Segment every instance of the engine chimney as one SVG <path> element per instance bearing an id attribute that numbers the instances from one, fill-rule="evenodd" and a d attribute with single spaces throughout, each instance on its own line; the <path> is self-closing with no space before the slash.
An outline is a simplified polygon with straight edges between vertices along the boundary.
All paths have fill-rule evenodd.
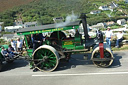
<path id="1" fill-rule="evenodd" d="M 85 42 L 86 44 L 86 42 L 89 38 L 87 26 L 86 15 L 85 13 L 81 13 L 80 19 L 81 17 L 82 21 L 84 32 Z M 86 45 L 85 46 L 86 48 Z"/>

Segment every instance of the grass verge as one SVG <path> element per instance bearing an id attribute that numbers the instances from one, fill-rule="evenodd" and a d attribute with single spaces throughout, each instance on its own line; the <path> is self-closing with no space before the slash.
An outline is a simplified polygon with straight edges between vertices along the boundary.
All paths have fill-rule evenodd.
<path id="1" fill-rule="evenodd" d="M 112 50 L 115 51 L 128 50 L 128 45 L 124 45 L 119 48 L 113 47 L 112 46 Z"/>

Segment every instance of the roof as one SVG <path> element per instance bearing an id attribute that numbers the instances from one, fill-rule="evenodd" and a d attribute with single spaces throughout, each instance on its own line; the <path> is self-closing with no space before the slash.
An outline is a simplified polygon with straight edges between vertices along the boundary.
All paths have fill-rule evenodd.
<path id="1" fill-rule="evenodd" d="M 15 34 L 4 34 L 3 37 L 12 38 L 14 35 Z"/>
<path id="2" fill-rule="evenodd" d="M 104 27 L 104 23 L 97 23 L 99 24 L 90 26 L 90 28 L 99 28 Z"/>
<path id="3" fill-rule="evenodd" d="M 37 24 L 37 22 L 25 22 L 24 25 L 30 25 Z"/>
<path id="4" fill-rule="evenodd" d="M 5 29 L 18 29 L 23 27 L 21 26 L 9 26 L 5 27 Z"/>
<path id="5" fill-rule="evenodd" d="M 124 19 L 120 19 L 116 21 L 121 21 L 126 22 L 126 20 Z"/>
<path id="6" fill-rule="evenodd" d="M 51 29 L 63 27 L 72 26 L 79 25 L 80 23 L 80 21 L 77 21 L 68 23 L 67 22 L 59 23 L 51 24 L 38 26 L 33 27 L 29 27 L 21 29 L 16 33 L 19 33 L 28 32 L 37 31 L 49 29 Z"/>
<path id="7" fill-rule="evenodd" d="M 118 5 L 116 3 L 112 1 L 110 5 L 110 6 L 114 8 L 118 7 Z"/>

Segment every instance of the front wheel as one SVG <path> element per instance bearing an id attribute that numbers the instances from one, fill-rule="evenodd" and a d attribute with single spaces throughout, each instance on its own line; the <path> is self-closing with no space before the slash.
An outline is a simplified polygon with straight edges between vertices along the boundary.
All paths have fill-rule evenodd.
<path id="1" fill-rule="evenodd" d="M 59 61 L 59 56 L 57 51 L 52 47 L 47 45 L 42 45 L 44 46 L 41 46 L 34 51 L 33 56 L 33 61 L 35 68 L 36 68 L 41 71 L 52 71 L 56 69 L 58 65 Z"/>

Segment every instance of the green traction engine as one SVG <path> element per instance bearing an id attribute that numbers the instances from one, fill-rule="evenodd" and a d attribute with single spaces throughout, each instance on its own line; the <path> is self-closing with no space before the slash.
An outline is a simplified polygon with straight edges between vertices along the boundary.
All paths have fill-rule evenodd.
<path id="1" fill-rule="evenodd" d="M 97 66 L 102 67 L 108 67 L 112 64 L 113 60 L 113 54 L 110 48 L 107 44 L 103 42 L 103 40 L 102 36 L 103 36 L 102 32 L 99 31 L 97 37 L 95 38 L 90 38 L 88 34 L 87 24 L 86 19 L 86 15 L 84 14 L 82 14 L 80 18 L 80 20 L 68 23 L 65 24 L 65 22 L 59 23 L 60 24 L 58 27 L 58 23 L 39 26 L 26 28 L 22 29 L 17 32 L 18 35 L 24 35 L 25 39 L 24 40 L 25 47 L 28 55 L 29 56 L 30 64 L 32 67 L 36 68 L 41 71 L 52 71 L 56 69 L 61 59 L 65 59 L 67 61 L 69 60 L 72 53 L 77 53 L 86 52 L 90 50 L 90 48 L 93 48 L 91 59 L 93 63 Z M 32 45 L 31 34 L 41 33 L 46 35 L 45 38 L 45 40 L 41 46 L 39 47 L 33 52 Z M 75 31 L 74 35 L 71 35 L 71 30 Z"/>

